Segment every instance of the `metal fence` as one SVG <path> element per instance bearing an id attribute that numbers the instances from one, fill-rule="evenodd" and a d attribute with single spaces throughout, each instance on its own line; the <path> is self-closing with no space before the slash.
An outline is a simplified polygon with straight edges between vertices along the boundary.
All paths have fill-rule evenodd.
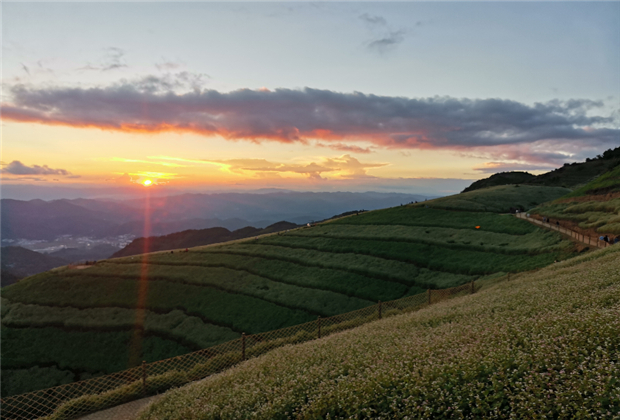
<path id="1" fill-rule="evenodd" d="M 599 248 L 604 248 L 613 244 L 606 242 L 598 237 L 587 236 L 574 230 L 568 229 L 560 225 L 558 221 L 549 223 L 536 219 L 532 217 L 528 217 L 526 213 L 516 213 L 515 215 L 517 217 L 550 229 L 555 230 L 566 235 L 570 236 L 576 240 L 588 245 L 595 246 Z"/>
<path id="2" fill-rule="evenodd" d="M 257 334 L 245 335 L 238 339 L 188 354 L 151 363 L 143 362 L 141 366 L 103 376 L 2 399 L 2 419 L 26 420 L 41 418 L 48 420 L 71 419 L 152 395 L 198 380 L 231 367 L 249 358 L 261 355 L 273 349 L 289 344 L 301 343 L 353 328 L 378 319 L 416 310 L 426 306 L 458 295 L 475 293 L 476 284 L 472 282 L 454 288 L 428 291 L 424 293 L 378 304 L 355 311 L 342 314 L 282 329 Z"/>

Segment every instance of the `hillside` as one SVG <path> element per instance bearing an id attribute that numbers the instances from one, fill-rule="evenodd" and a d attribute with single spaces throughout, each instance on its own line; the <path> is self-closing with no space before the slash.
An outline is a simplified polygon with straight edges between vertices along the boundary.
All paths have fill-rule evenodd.
<path id="1" fill-rule="evenodd" d="M 379 300 L 386 301 L 423 292 L 428 288 L 446 288 L 502 273 L 532 270 L 575 255 L 573 244 L 556 233 L 540 229 L 525 221 L 493 212 L 455 211 L 412 205 L 355 214 L 317 225 L 236 242 L 193 248 L 186 252 L 164 252 L 106 260 L 81 269 L 59 269 L 31 277 L 3 290 L 2 365 L 4 379 L 2 393 L 7 395 L 123 369 L 145 360 L 149 362 L 207 347 L 239 337 L 242 332 L 256 333 L 289 326 L 370 306 Z M 505 204 L 513 204 L 517 197 L 513 191 Z"/>
<path id="2" fill-rule="evenodd" d="M 589 233 L 595 236 L 602 235 L 620 235 L 620 165 L 604 174 L 582 187 L 559 199 L 542 205 L 532 210 L 532 214 L 542 217 L 548 217 L 554 220 L 561 220 L 563 225 L 570 225 L 570 227 L 583 233 Z"/>
<path id="3" fill-rule="evenodd" d="M 614 149 L 610 149 L 595 158 L 586 160 L 586 162 L 578 163 L 565 163 L 562 167 L 538 176 L 529 182 L 529 184 L 559 187 L 564 187 L 574 189 L 589 182 L 594 179 L 611 170 L 620 164 L 620 147 Z"/>
<path id="4" fill-rule="evenodd" d="M 414 313 L 392 317 L 308 343 L 280 348 L 209 378 L 169 392 L 142 413 L 139 420 L 278 419 L 358 418 L 615 418 L 620 410 L 620 365 L 620 248 L 613 247 L 542 269 L 464 297 L 440 303 Z"/>
<path id="5" fill-rule="evenodd" d="M 523 185 L 504 185 L 461 193 L 456 195 L 439 198 L 431 201 L 418 204 L 418 206 L 426 205 L 432 208 L 451 210 L 472 210 L 476 211 L 506 213 L 516 210 L 525 211 L 538 205 L 564 196 L 572 190 L 566 188 Z"/>
<path id="6" fill-rule="evenodd" d="M 487 178 L 476 181 L 462 191 L 463 193 L 495 186 L 515 184 L 523 184 L 535 178 L 536 176 L 526 172 L 513 171 L 515 172 L 503 172 L 494 174 Z"/>
<path id="7" fill-rule="evenodd" d="M 112 256 L 113 253 L 120 249 L 116 247 L 108 244 L 101 244 L 93 246 L 89 246 L 85 248 L 66 248 L 47 254 L 50 256 L 64 259 L 72 263 L 77 262 L 89 261 L 106 259 Z"/>
<path id="8" fill-rule="evenodd" d="M 179 249 L 199 246 L 235 240 L 271 233 L 297 228 L 297 224 L 282 221 L 271 225 L 263 229 L 259 229 L 249 226 L 233 231 L 220 227 L 196 230 L 188 230 L 158 237 L 139 238 L 134 240 L 124 248 L 114 253 L 111 257 L 114 258 L 142 254 L 146 252 L 152 252 Z"/>
<path id="9" fill-rule="evenodd" d="M 609 149 L 602 154 L 592 159 L 588 158 L 585 162 L 577 163 L 578 162 L 566 163 L 561 167 L 546 173 L 537 176 L 524 172 L 504 172 L 495 174 L 487 178 L 476 181 L 466 188 L 463 192 L 467 192 L 499 185 L 526 184 L 539 186 L 558 187 L 573 189 L 578 188 L 607 172 L 620 165 L 620 147 L 613 149 Z"/>
<path id="10" fill-rule="evenodd" d="M 56 267 L 67 265 L 69 261 L 65 259 L 46 255 L 20 247 L 11 246 L 0 248 L 1 256 L 1 268 L 2 272 L 1 279 L 1 286 L 4 287 L 16 282 L 20 279 L 49 270 Z"/>

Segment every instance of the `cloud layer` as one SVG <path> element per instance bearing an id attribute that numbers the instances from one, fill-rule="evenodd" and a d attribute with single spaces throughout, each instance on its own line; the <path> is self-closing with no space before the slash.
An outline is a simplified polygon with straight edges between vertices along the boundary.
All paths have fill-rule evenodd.
<path id="1" fill-rule="evenodd" d="M 68 176 L 72 174 L 64 169 L 53 169 L 45 165 L 41 166 L 37 165 L 34 165 L 30 167 L 25 165 L 19 161 L 15 160 L 10 163 L 5 167 L 0 170 L 0 172 L 4 174 L 19 175 L 59 175 Z"/>
<path id="2" fill-rule="evenodd" d="M 257 176 L 277 175 L 284 173 L 290 173 L 304 175 L 311 179 L 322 179 L 322 173 L 331 173 L 337 175 L 340 179 L 365 178 L 370 177 L 367 173 L 368 169 L 383 167 L 387 165 L 386 163 L 378 163 L 362 162 L 351 156 L 346 154 L 340 157 L 330 158 L 324 157 L 319 159 L 319 163 L 313 162 L 303 164 L 291 163 L 284 163 L 269 161 L 265 159 L 240 159 L 218 160 L 192 160 L 166 156 L 150 157 L 154 159 L 176 161 L 185 163 L 210 164 L 218 165 L 225 171 L 237 173 L 242 173 L 246 171 L 254 172 Z"/>
<path id="3" fill-rule="evenodd" d="M 273 91 L 245 89 L 224 93 L 213 90 L 194 89 L 186 93 L 160 89 L 162 85 L 153 81 L 149 84 L 125 82 L 108 87 L 84 88 L 14 86 L 10 90 L 11 102 L 3 105 L 3 118 L 7 120 L 69 126 L 152 133 L 171 131 L 216 135 L 233 140 L 245 139 L 257 142 L 268 140 L 290 143 L 317 140 L 346 151 L 346 142 L 365 141 L 384 148 L 401 149 L 443 149 L 484 152 L 494 159 L 518 159 L 526 162 L 542 154 L 550 155 L 544 162 L 563 160 L 575 150 L 619 144 L 620 132 L 617 118 L 590 115 L 605 104 L 587 100 L 554 101 L 532 105 L 501 99 L 459 99 L 448 97 L 417 99 L 338 92 L 306 88 L 302 90 L 278 89 Z"/>

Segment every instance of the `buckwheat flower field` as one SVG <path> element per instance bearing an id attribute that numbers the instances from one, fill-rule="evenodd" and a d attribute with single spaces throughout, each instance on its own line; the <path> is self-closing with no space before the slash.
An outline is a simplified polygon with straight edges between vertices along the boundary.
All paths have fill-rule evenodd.
<path id="1" fill-rule="evenodd" d="M 319 340 L 281 348 L 202 381 L 169 392 L 141 414 L 140 420 L 185 419 L 395 419 L 554 418 L 620 419 L 620 250 L 618 246 L 578 257 L 481 290 L 477 293 L 436 304 L 414 313 L 389 318 Z"/>

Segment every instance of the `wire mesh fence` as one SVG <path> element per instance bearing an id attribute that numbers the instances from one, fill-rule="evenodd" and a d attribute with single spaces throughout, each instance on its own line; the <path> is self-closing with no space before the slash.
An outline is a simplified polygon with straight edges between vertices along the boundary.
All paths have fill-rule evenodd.
<path id="1" fill-rule="evenodd" d="M 568 229 L 560 225 L 558 220 L 555 222 L 543 221 L 530 217 L 524 213 L 516 213 L 515 216 L 519 218 L 527 220 L 532 223 L 554 230 L 572 237 L 576 240 L 588 245 L 595 246 L 599 248 L 604 248 L 613 244 L 599 238 L 595 237 L 587 236 L 574 230 Z"/>
<path id="2" fill-rule="evenodd" d="M 140 366 L 116 373 L 2 399 L 2 419 L 21 420 L 41 419 L 50 420 L 68 420 L 152 395 L 201 379 L 229 368 L 249 358 L 264 354 L 273 349 L 289 344 L 297 344 L 316 339 L 359 326 L 375 320 L 417 310 L 430 304 L 456 296 L 475 292 L 475 282 L 448 289 L 430 290 L 424 293 L 377 304 L 351 312 L 325 318 L 318 317 L 315 321 L 267 332 L 248 335 L 243 334 L 241 338 L 191 353 L 150 363 L 143 362 Z"/>

